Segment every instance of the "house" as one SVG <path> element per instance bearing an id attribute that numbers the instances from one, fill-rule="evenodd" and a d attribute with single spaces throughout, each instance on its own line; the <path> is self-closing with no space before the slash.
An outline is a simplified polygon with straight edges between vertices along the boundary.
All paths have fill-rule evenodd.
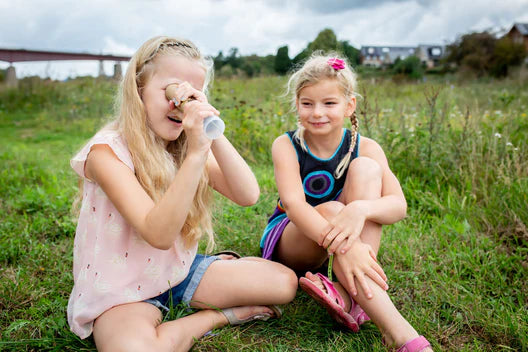
<path id="1" fill-rule="evenodd" d="M 514 23 L 511 29 L 503 36 L 508 37 L 515 43 L 522 44 L 524 44 L 526 50 L 528 53 L 528 23 Z"/>
<path id="2" fill-rule="evenodd" d="M 420 44 L 416 49 L 415 55 L 417 56 L 425 67 L 430 68 L 437 66 L 440 62 L 440 59 L 444 56 L 445 52 L 445 47 L 441 45 L 434 45 Z"/>
<path id="3" fill-rule="evenodd" d="M 404 59 L 411 55 L 415 55 L 416 47 L 398 46 L 400 47 L 392 46 L 362 46 L 360 52 L 362 65 L 378 67 L 389 65 L 394 63 L 397 58 Z"/>
<path id="4" fill-rule="evenodd" d="M 380 67 L 389 65 L 394 63 L 398 58 L 402 60 L 412 55 L 417 56 L 426 67 L 430 68 L 436 66 L 441 58 L 444 56 L 445 50 L 444 46 L 438 45 L 431 45 L 421 44 L 417 47 L 405 46 L 362 46 L 360 51 L 361 55 L 361 64 L 368 66 Z"/>

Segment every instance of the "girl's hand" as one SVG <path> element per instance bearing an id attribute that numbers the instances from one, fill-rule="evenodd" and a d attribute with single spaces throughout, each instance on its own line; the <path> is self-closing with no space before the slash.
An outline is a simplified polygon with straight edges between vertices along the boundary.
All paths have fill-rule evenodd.
<path id="1" fill-rule="evenodd" d="M 214 115 L 219 115 L 219 111 L 209 104 L 205 95 L 203 92 L 194 88 L 187 82 L 183 82 L 178 84 L 171 84 L 166 87 L 165 94 L 169 102 L 169 108 L 176 117 L 182 120 L 183 127 L 189 142 L 188 153 L 199 152 L 205 153 L 210 149 L 211 141 L 204 136 L 203 131 L 203 120 L 207 117 Z"/>
<path id="2" fill-rule="evenodd" d="M 192 153 L 194 151 L 209 151 L 212 141 L 205 136 L 203 124 L 203 120 L 208 117 L 214 115 L 218 116 L 219 112 L 212 106 L 206 102 L 201 102 L 196 100 L 192 100 L 184 103 L 183 109 L 182 124 L 188 140 L 188 153 Z"/>
<path id="3" fill-rule="evenodd" d="M 366 219 L 367 212 L 362 201 L 358 200 L 359 201 L 354 201 L 345 206 L 334 218 L 330 220 L 328 226 L 323 230 L 321 242 L 318 244 L 325 248 L 326 248 L 329 254 L 335 253 L 339 247 L 340 254 L 346 253 L 351 247 L 353 242 L 358 239 L 363 229 Z"/>
<path id="4" fill-rule="evenodd" d="M 372 298 L 372 293 L 365 276 L 367 276 L 371 279 L 383 289 L 388 290 L 387 278 L 382 268 L 378 263 L 374 252 L 371 246 L 356 239 L 352 244 L 351 249 L 344 254 L 337 252 L 335 258 L 338 262 L 344 275 L 344 279 L 341 283 L 352 296 L 356 296 L 358 291 L 355 282 L 356 279 L 368 299 Z"/>
<path id="5" fill-rule="evenodd" d="M 207 98 L 203 92 L 194 88 L 187 82 L 181 82 L 183 83 L 176 84 L 176 83 L 168 85 L 165 90 L 165 94 L 169 102 L 171 110 L 179 108 L 182 103 L 188 100 L 198 100 L 196 101 L 207 103 Z"/>

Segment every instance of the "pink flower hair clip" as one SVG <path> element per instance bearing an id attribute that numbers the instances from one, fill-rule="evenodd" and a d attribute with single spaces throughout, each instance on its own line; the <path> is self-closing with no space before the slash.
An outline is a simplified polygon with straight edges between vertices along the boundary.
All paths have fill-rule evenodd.
<path id="1" fill-rule="evenodd" d="M 327 64 L 329 64 L 333 69 L 337 71 L 341 70 L 345 68 L 345 63 L 343 60 L 336 58 L 330 58 L 329 60 L 328 58 Z"/>

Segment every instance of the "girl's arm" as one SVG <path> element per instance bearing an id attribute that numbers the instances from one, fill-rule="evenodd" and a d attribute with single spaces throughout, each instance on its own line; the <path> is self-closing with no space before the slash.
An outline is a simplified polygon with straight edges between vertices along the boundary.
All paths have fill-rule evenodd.
<path id="1" fill-rule="evenodd" d="M 381 168 L 382 180 L 382 184 L 381 197 L 373 200 L 351 200 L 343 199 L 346 205 L 324 230 L 324 235 L 323 246 L 328 247 L 328 252 L 333 253 L 338 250 L 343 254 L 350 249 L 352 242 L 359 238 L 364 225 L 365 221 L 369 220 L 383 225 L 392 224 L 404 218 L 406 215 L 407 204 L 400 184 L 396 177 L 392 172 L 388 164 L 385 154 L 380 146 L 373 140 L 362 136 L 360 147 L 360 156 L 370 158 L 376 161 Z"/>
<path id="2" fill-rule="evenodd" d="M 225 136 L 222 136 L 213 141 L 210 154 L 208 159 L 207 166 L 210 181 L 210 185 L 217 191 L 236 203 L 242 206 L 249 206 L 255 204 L 259 197 L 260 192 L 258 183 L 253 173 L 247 164 Z"/>
<path id="3" fill-rule="evenodd" d="M 184 160 L 173 181 L 159 202 L 155 203 L 142 187 L 133 172 L 119 160 L 108 145 L 94 145 L 89 154 L 85 166 L 85 173 L 88 178 L 99 185 L 123 217 L 140 235 L 143 239 L 155 248 L 164 249 L 169 249 L 179 235 L 192 204 L 207 157 L 207 153 L 190 155 Z"/>
<path id="4" fill-rule="evenodd" d="M 302 181 L 300 177 L 299 165 L 296 152 L 288 136 L 284 134 L 278 137 L 274 142 L 272 146 L 272 153 L 276 183 L 277 185 L 279 196 L 289 219 L 309 238 L 318 243 L 322 240 L 323 229 L 328 225 L 328 221 L 314 208 L 306 202 Z"/>
<path id="5" fill-rule="evenodd" d="M 206 117 L 218 112 L 214 108 L 205 102 L 193 101 L 185 105 L 183 120 L 183 127 L 188 138 L 188 151 L 186 157 L 168 188 L 159 201 L 155 203 L 143 188 L 132 171 L 119 160 L 108 145 L 94 145 L 88 155 L 85 165 L 85 175 L 100 186 L 123 217 L 140 235 L 144 240 L 155 248 L 164 249 L 169 249 L 180 234 L 194 199 L 200 179 L 206 164 L 211 144 L 203 132 L 203 125 L 201 121 Z"/>

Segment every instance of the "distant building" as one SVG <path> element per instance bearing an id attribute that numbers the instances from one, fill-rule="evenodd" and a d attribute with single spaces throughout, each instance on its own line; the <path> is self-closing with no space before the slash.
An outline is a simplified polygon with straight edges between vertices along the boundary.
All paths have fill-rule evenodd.
<path id="1" fill-rule="evenodd" d="M 417 56 L 426 67 L 430 68 L 436 66 L 444 55 L 445 51 L 444 46 L 438 45 L 429 45 L 421 44 L 417 47 L 405 46 L 362 46 L 360 51 L 361 55 L 361 65 L 378 67 L 385 66 L 392 64 L 398 59 L 403 60 L 412 55 Z"/>
<path id="2" fill-rule="evenodd" d="M 514 23 L 511 29 L 505 35 L 505 37 L 509 37 L 513 42 L 520 44 L 524 44 L 526 50 L 528 53 L 528 23 Z"/>
<path id="3" fill-rule="evenodd" d="M 360 51 L 361 57 L 360 61 L 362 65 L 378 67 L 389 65 L 394 63 L 397 58 L 404 59 L 410 56 L 415 54 L 416 47 L 406 47 L 384 46 L 362 46 Z"/>
<path id="4" fill-rule="evenodd" d="M 425 67 L 430 68 L 437 66 L 440 62 L 441 58 L 445 55 L 445 47 L 440 45 L 432 45 L 420 44 L 416 49 L 415 54 L 425 66 Z"/>

